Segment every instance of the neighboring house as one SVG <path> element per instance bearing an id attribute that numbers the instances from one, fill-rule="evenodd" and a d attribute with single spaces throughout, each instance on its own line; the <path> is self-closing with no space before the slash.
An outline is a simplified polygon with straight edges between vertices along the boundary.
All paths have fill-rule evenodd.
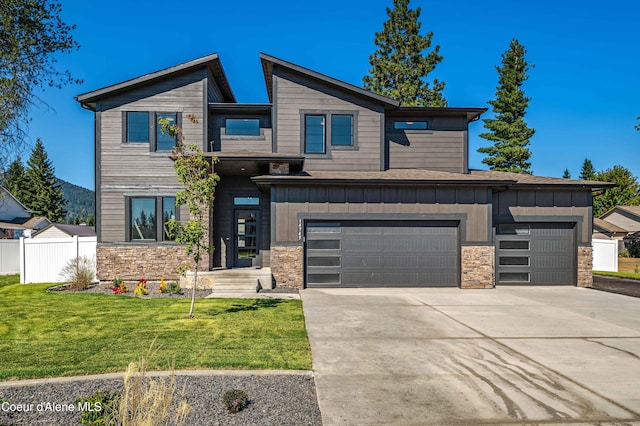
<path id="1" fill-rule="evenodd" d="M 94 227 L 83 225 L 52 223 L 32 235 L 32 238 L 65 238 L 77 236 L 78 237 L 96 237 L 96 233 Z"/>
<path id="2" fill-rule="evenodd" d="M 0 238 L 5 239 L 13 239 L 21 237 L 29 237 L 33 231 L 37 231 L 51 223 L 46 217 L 32 217 L 31 212 L 15 197 L 5 188 L 0 186 Z"/>
<path id="3" fill-rule="evenodd" d="M 186 142 L 200 144 L 208 156 L 220 160 L 213 166 L 221 178 L 211 213 L 213 254 L 205 261 L 205 268 L 269 268 L 278 287 L 446 286 L 481 289 L 510 284 L 567 284 L 589 286 L 591 282 L 592 191 L 610 187 L 605 183 L 468 169 L 468 126 L 486 112 L 486 108 L 403 107 L 396 101 L 263 53 L 260 57 L 270 104 L 237 103 L 216 53 L 211 55 L 77 96 L 82 106 L 95 112 L 97 264 L 99 280 L 171 277 L 185 259 L 184 248 L 171 241 L 162 224 L 170 217 L 186 218 L 187 210 L 175 208 L 175 193 L 180 190 L 169 154 L 175 141 L 158 130 L 157 119 L 162 116 L 182 125 Z M 186 115 L 198 116 L 198 124 L 191 123 Z"/>
<path id="4" fill-rule="evenodd" d="M 614 239 L 622 241 L 629 233 L 628 231 L 618 226 L 603 219 L 598 218 L 594 218 L 593 227 L 593 239 Z"/>
<path id="5" fill-rule="evenodd" d="M 616 206 L 599 217 L 601 219 L 622 229 L 629 233 L 634 233 L 640 231 L 640 206 Z"/>

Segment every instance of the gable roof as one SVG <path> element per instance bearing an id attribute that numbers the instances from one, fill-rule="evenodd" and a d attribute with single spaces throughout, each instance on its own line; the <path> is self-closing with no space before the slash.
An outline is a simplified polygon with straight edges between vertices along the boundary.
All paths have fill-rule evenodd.
<path id="1" fill-rule="evenodd" d="M 28 215 L 31 211 L 10 192 L 4 186 L 0 186 L 0 192 L 2 192 L 1 196 L 0 194 L 0 198 L 3 196 L 7 196 L 21 208 L 22 208 Z"/>
<path id="2" fill-rule="evenodd" d="M 628 231 L 622 228 L 603 219 L 598 218 L 594 218 L 593 223 L 594 231 L 596 228 L 602 231 L 609 233 L 623 233 L 627 235 Z"/>
<path id="3" fill-rule="evenodd" d="M 273 102 L 273 68 L 276 66 L 284 68 L 322 82 L 358 96 L 366 98 L 378 103 L 394 107 L 400 107 L 400 102 L 385 96 L 377 94 L 373 92 L 320 73 L 304 67 L 291 63 L 264 53 L 260 53 L 260 57 L 270 102 Z"/>
<path id="4" fill-rule="evenodd" d="M 230 102 L 236 102 L 234 94 L 232 92 L 217 53 L 214 53 L 209 55 L 176 65 L 141 76 L 132 79 L 78 95 L 75 99 L 84 106 L 94 110 L 95 103 L 98 99 L 124 91 L 130 90 L 156 81 L 194 70 L 201 67 L 208 67 L 215 79 L 224 97 L 225 101 Z"/>
<path id="5" fill-rule="evenodd" d="M 605 218 L 615 211 L 618 210 L 636 217 L 637 220 L 640 221 L 640 206 L 631 206 L 619 205 L 621 206 L 616 206 L 611 209 L 600 216 L 601 218 Z"/>
<path id="6" fill-rule="evenodd" d="M 83 225 L 64 224 L 56 223 L 52 223 L 35 233 L 34 236 L 42 233 L 52 228 L 56 228 L 70 236 L 81 236 L 79 237 L 88 236 L 96 236 L 96 233 L 94 227 Z"/>

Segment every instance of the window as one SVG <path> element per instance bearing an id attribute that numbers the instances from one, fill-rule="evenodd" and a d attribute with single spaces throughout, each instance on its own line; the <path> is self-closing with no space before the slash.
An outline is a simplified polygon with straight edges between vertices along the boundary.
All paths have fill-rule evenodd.
<path id="1" fill-rule="evenodd" d="M 227 118 L 225 121 L 225 135 L 244 136 L 260 136 L 260 120 L 256 118 Z"/>
<path id="2" fill-rule="evenodd" d="M 175 197 L 131 197 L 129 200 L 128 223 L 127 232 L 129 241 L 172 241 L 165 223 L 172 218 L 178 218 L 175 202 Z M 162 217 L 162 225 L 158 226 L 158 217 Z"/>
<path id="3" fill-rule="evenodd" d="M 394 121 L 394 130 L 428 130 L 428 121 Z"/>
<path id="4" fill-rule="evenodd" d="M 326 138 L 325 131 L 325 115 L 305 115 L 305 153 L 320 153 L 322 154 L 326 152 L 325 142 Z"/>
<path id="5" fill-rule="evenodd" d="M 353 146 L 353 116 L 351 115 L 336 114 L 331 116 L 331 144 L 335 146 Z"/>
<path id="6" fill-rule="evenodd" d="M 149 136 L 149 112 L 126 112 L 126 137 L 125 141 L 131 143 L 147 143 L 150 141 Z"/>
<path id="7" fill-rule="evenodd" d="M 260 201 L 259 197 L 254 197 L 248 196 L 246 197 L 240 196 L 236 197 L 234 197 L 234 205 L 241 206 L 258 206 Z"/>
<path id="8" fill-rule="evenodd" d="M 178 113 L 157 113 L 155 123 L 156 121 L 156 142 L 155 151 L 170 151 L 175 146 L 177 141 L 175 136 L 170 136 L 169 132 L 162 132 L 161 126 L 158 122 L 159 119 L 167 119 L 171 125 L 179 125 L 178 120 Z"/>

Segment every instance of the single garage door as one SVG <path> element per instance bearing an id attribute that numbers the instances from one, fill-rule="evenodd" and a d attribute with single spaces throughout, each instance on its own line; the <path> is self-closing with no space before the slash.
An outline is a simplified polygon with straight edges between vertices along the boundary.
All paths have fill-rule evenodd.
<path id="1" fill-rule="evenodd" d="M 498 225 L 496 238 L 497 276 L 497 284 L 504 285 L 573 285 L 576 281 L 576 264 L 575 223 L 511 223 Z"/>
<path id="2" fill-rule="evenodd" d="M 306 228 L 306 287 L 450 287 L 459 285 L 459 264 L 458 223 L 453 221 L 344 221 L 340 222 L 308 222 Z"/>

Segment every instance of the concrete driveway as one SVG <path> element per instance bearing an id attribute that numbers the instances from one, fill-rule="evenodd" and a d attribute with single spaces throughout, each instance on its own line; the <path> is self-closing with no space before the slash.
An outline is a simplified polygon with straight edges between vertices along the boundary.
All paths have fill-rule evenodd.
<path id="1" fill-rule="evenodd" d="M 312 352 L 319 403 L 325 425 L 353 425 L 394 424 L 398 425 L 493 424 L 640 424 L 640 299 L 574 287 L 504 287 L 490 290 L 428 289 L 308 289 L 301 292 Z"/>

